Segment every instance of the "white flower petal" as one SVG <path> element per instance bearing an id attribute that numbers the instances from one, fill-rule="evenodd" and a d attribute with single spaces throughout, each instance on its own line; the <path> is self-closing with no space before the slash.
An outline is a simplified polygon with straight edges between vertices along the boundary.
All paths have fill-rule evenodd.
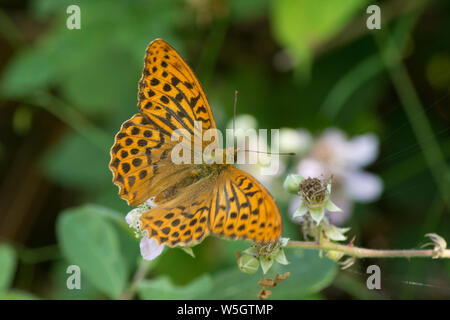
<path id="1" fill-rule="evenodd" d="M 130 227 L 132 227 L 137 230 L 139 229 L 139 220 L 141 216 L 146 210 L 143 208 L 141 206 L 130 211 L 125 218 L 126 222 L 128 223 Z"/>
<path id="2" fill-rule="evenodd" d="M 245 130 L 249 129 L 253 129 L 257 130 L 258 124 L 256 118 L 251 115 L 247 114 L 241 114 L 236 117 L 235 126 L 236 129 L 241 129 Z M 227 129 L 232 129 L 233 127 L 233 119 L 232 119 L 228 122 L 227 127 Z"/>
<path id="3" fill-rule="evenodd" d="M 140 249 L 142 257 L 146 260 L 152 260 L 159 256 L 162 252 L 164 248 L 164 244 L 158 244 L 157 240 L 153 238 L 143 237 L 141 240 L 140 245 Z"/>
<path id="4" fill-rule="evenodd" d="M 378 155 L 379 142 L 377 137 L 373 134 L 366 134 L 364 135 L 358 136 L 348 141 L 347 145 L 347 149 L 345 152 L 345 156 L 347 161 L 347 165 L 356 168 L 362 167 L 366 166 L 374 161 Z"/>
<path id="5" fill-rule="evenodd" d="M 321 135 L 320 139 L 327 140 L 325 141 L 332 143 L 330 144 L 341 143 L 345 143 L 345 142 L 347 138 L 346 134 L 340 129 L 338 128 L 332 127 L 323 131 L 322 135 Z"/>
<path id="6" fill-rule="evenodd" d="M 317 142 L 318 146 L 324 144 L 328 147 L 329 151 L 334 158 L 338 158 L 342 157 L 342 152 L 346 149 L 347 143 L 347 137 L 345 133 L 341 130 L 337 128 L 329 128 L 324 131 Z"/>
<path id="7" fill-rule="evenodd" d="M 307 131 L 302 129 L 298 129 L 298 130 L 290 128 L 281 128 L 279 138 L 280 142 L 279 144 L 280 152 L 295 152 L 300 154 L 306 152 L 310 147 L 312 143 L 312 138 L 311 134 Z"/>
<path id="8" fill-rule="evenodd" d="M 283 247 L 285 247 L 289 241 L 289 238 L 282 238 L 284 237 L 280 238 L 280 242 Z"/>
<path id="9" fill-rule="evenodd" d="M 348 171 L 343 178 L 344 180 L 343 186 L 347 195 L 353 200 L 360 202 L 370 202 L 375 200 L 379 198 L 382 192 L 383 188 L 383 184 L 381 179 L 377 176 L 366 172 L 360 171 Z"/>
<path id="10" fill-rule="evenodd" d="M 144 203 L 144 206 L 148 208 L 149 209 L 153 208 L 157 206 L 155 202 L 154 201 L 154 197 L 150 198 Z"/>
<path id="11" fill-rule="evenodd" d="M 314 177 L 319 178 L 323 175 L 327 175 L 327 171 L 320 162 L 312 158 L 306 158 L 301 161 L 300 162 L 297 167 L 297 171 L 299 174 L 305 178 Z"/>

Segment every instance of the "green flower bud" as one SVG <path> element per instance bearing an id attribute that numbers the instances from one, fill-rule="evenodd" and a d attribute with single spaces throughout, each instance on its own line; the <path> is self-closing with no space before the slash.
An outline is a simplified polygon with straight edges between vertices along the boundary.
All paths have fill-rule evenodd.
<path id="1" fill-rule="evenodd" d="M 284 182 L 283 187 L 284 189 L 293 194 L 298 195 L 299 189 L 299 187 L 300 183 L 305 179 L 301 176 L 296 174 L 291 174 L 287 176 Z"/>
<path id="2" fill-rule="evenodd" d="M 331 250 L 326 253 L 326 255 L 327 257 L 336 262 L 340 260 L 344 255 L 344 253 L 342 252 Z"/>
<path id="3" fill-rule="evenodd" d="M 294 212 L 293 217 L 293 218 L 300 217 L 304 215 L 308 212 L 308 208 L 306 207 L 305 202 L 302 202 L 301 206 Z"/>
<path id="4" fill-rule="evenodd" d="M 249 274 L 255 274 L 259 267 L 259 263 L 258 259 L 251 255 L 247 255 L 242 255 L 238 260 L 238 266 L 241 271 L 241 272 Z"/>

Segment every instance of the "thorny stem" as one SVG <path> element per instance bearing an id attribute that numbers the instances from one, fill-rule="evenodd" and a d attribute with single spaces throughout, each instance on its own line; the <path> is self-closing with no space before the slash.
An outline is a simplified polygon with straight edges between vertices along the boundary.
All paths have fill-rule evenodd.
<path id="1" fill-rule="evenodd" d="M 120 296 L 120 300 L 129 300 L 133 298 L 138 285 L 145 277 L 146 276 L 151 265 L 151 261 L 146 260 L 142 260 L 135 274 L 134 274 L 132 282 L 128 289 Z"/>
<path id="2" fill-rule="evenodd" d="M 386 250 L 370 249 L 346 245 L 347 244 L 340 244 L 327 241 L 322 241 L 322 243 L 305 241 L 289 241 L 285 247 L 290 248 L 320 250 L 331 250 L 344 253 L 349 256 L 360 258 L 427 258 L 431 257 L 446 258 L 450 258 L 450 249 L 442 250 L 437 256 L 436 250 L 431 249 L 421 250 L 417 250 L 413 249 L 409 250 Z"/>

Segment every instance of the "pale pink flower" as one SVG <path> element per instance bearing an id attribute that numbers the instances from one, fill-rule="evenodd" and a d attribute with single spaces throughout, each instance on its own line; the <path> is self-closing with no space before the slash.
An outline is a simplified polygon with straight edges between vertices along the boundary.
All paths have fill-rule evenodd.
<path id="1" fill-rule="evenodd" d="M 143 259 L 148 260 L 152 260 L 159 256 L 162 252 L 165 246 L 163 244 L 159 244 L 156 239 L 144 236 L 141 240 L 140 245 L 140 251 L 143 258 Z"/>
<path id="2" fill-rule="evenodd" d="M 382 180 L 377 176 L 369 172 L 363 171 L 363 167 L 367 166 L 375 160 L 378 154 L 378 138 L 373 134 L 366 134 L 348 139 L 344 132 L 336 128 L 331 128 L 324 131 L 322 135 L 313 142 L 305 156 L 297 165 L 296 172 L 305 178 L 311 177 L 320 178 L 324 178 L 333 177 L 333 191 L 331 195 L 331 200 L 337 204 L 343 211 L 342 213 L 328 213 L 333 223 L 339 224 L 345 221 L 351 213 L 353 206 L 353 202 L 372 202 L 379 198 L 382 192 L 383 186 Z M 298 207 L 301 200 L 297 198 L 291 204 L 291 213 Z"/>

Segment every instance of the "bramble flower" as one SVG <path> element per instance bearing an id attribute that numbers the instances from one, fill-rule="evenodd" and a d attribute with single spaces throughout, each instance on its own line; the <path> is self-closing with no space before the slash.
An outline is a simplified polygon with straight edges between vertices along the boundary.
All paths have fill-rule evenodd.
<path id="1" fill-rule="evenodd" d="M 141 240 L 140 245 L 140 249 L 142 257 L 146 260 L 152 260 L 159 256 L 162 252 L 164 248 L 164 244 L 158 244 L 157 240 L 153 238 L 149 238 L 145 235 Z"/>
<path id="2" fill-rule="evenodd" d="M 331 190 L 331 185 L 330 180 L 321 180 L 317 178 L 309 178 L 305 179 L 299 175 L 294 175 L 290 174 L 286 179 L 283 186 L 289 192 L 299 196 L 301 200 L 301 204 L 291 217 L 301 223 L 304 236 L 318 239 L 321 237 L 320 232 L 323 232 L 327 238 L 336 241 L 341 241 L 346 239 L 345 234 L 350 228 L 340 228 L 331 224 L 329 220 L 325 215 L 325 209 L 329 212 L 341 212 L 342 210 L 330 200 Z"/>
<path id="3" fill-rule="evenodd" d="M 341 212 L 342 210 L 333 203 L 330 199 L 331 187 L 331 183 L 327 181 L 322 181 L 316 178 L 306 178 L 298 185 L 298 194 L 302 200 L 300 207 L 294 212 L 293 218 L 300 217 L 309 212 L 313 220 L 314 220 L 318 226 L 325 215 L 325 208 L 330 212 Z"/>
<path id="4" fill-rule="evenodd" d="M 131 228 L 135 229 L 135 234 L 137 238 L 141 237 L 140 245 L 140 249 L 142 257 L 146 260 L 152 260 L 159 256 L 162 252 L 164 248 L 163 244 L 158 244 L 157 239 L 149 238 L 147 232 L 141 229 L 141 225 L 140 216 L 147 211 L 156 206 L 152 199 L 148 199 L 145 203 L 134 209 L 130 211 L 127 215 L 125 219 L 129 226 Z"/>
<path id="5" fill-rule="evenodd" d="M 334 128 L 326 129 L 323 134 L 310 145 L 305 156 L 298 164 L 295 171 L 302 176 L 316 178 L 333 176 L 333 186 L 334 190 L 331 198 L 337 205 L 343 209 L 343 213 L 337 214 L 329 214 L 330 219 L 335 223 L 340 224 L 351 214 L 353 202 L 370 202 L 376 200 L 381 194 L 383 186 L 382 181 L 379 177 L 370 173 L 364 171 L 361 169 L 374 161 L 378 153 L 378 140 L 376 136 L 372 134 L 365 134 L 349 139 L 346 136 L 341 130 Z M 301 200 L 297 198 L 291 204 L 291 212 L 301 205 Z"/>
<path id="6" fill-rule="evenodd" d="M 301 155 L 308 151 L 312 144 L 313 140 L 312 136 L 308 131 L 303 129 L 281 128 L 279 137 L 280 143 L 279 148 L 280 146 L 280 152 L 294 152 L 298 155 Z"/>

